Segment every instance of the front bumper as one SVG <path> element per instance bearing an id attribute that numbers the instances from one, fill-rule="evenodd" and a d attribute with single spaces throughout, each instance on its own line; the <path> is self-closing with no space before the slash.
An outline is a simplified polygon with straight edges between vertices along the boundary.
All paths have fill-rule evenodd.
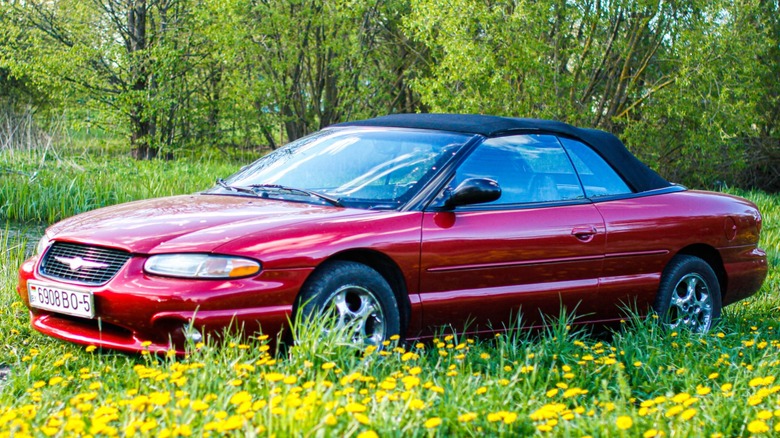
<path id="1" fill-rule="evenodd" d="M 33 327 L 44 334 L 79 344 L 130 352 L 163 352 L 174 350 L 179 354 L 183 353 L 187 340 L 185 336 L 186 327 L 193 327 L 205 335 L 220 335 L 226 330 L 250 335 L 259 332 L 274 336 L 287 326 L 297 293 L 313 268 L 305 268 L 263 271 L 253 278 L 222 280 L 200 280 L 167 278 L 147 275 L 143 271 L 143 257 L 132 258 L 111 281 L 102 286 L 89 288 L 94 297 L 95 318 L 90 319 L 75 317 L 30 307 L 27 282 L 32 279 L 65 288 L 74 285 L 49 279 L 38 275 L 35 268 L 38 261 L 36 257 L 25 262 L 20 269 L 17 291 L 24 302 L 29 307 Z"/>

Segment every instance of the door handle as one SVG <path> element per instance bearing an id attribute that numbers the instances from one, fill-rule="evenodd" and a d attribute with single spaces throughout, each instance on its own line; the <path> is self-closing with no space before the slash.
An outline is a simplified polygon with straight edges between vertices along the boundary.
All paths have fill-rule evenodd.
<path id="1" fill-rule="evenodd" d="M 571 233 L 574 237 L 583 242 L 590 242 L 594 238 L 597 233 L 597 229 L 592 226 L 585 226 L 583 227 L 577 227 L 573 229 Z"/>

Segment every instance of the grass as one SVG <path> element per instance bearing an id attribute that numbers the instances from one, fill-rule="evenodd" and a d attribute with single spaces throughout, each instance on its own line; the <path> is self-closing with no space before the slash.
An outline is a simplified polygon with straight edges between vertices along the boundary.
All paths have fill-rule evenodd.
<path id="1" fill-rule="evenodd" d="M 503 335 L 490 339 L 472 339 L 443 334 L 431 343 L 408 345 L 389 344 L 384 350 L 359 351 L 334 339 L 319 339 L 316 326 L 299 334 L 299 344 L 282 357 L 270 356 L 269 339 L 260 335 L 248 339 L 230 336 L 221 344 L 193 344 L 185 358 L 114 354 L 68 344 L 40 335 L 30 327 L 28 314 L 15 292 L 17 271 L 41 228 L 6 225 L 0 237 L 0 375 L 8 374 L 0 384 L 0 436 L 220 436 L 224 435 L 389 436 L 481 436 L 485 435 L 600 436 L 771 436 L 780 433 L 780 302 L 777 293 L 780 288 L 780 197 L 754 192 L 738 192 L 758 203 L 764 214 L 762 245 L 768 252 L 772 270 L 758 295 L 726 308 L 721 324 L 705 336 L 662 330 L 652 322 L 630 318 L 611 335 L 592 336 L 572 328 L 571 317 L 563 316 L 542 333 Z M 40 166 L 40 156 L 28 155 L 10 164 L 26 173 L 39 172 L 34 180 L 23 174 L 5 175 L 0 194 L 3 216 L 26 221 L 53 220 L 82 210 L 135 198 L 193 191 L 208 186 L 215 175 L 227 175 L 234 164 L 214 159 L 201 162 L 114 162 L 99 164 L 84 158 L 63 160 L 58 167 Z M 7 187 L 8 180 L 28 188 L 19 196 Z"/>
<path id="2" fill-rule="evenodd" d="M 124 155 L 117 156 L 107 153 L 96 156 L 92 154 L 72 154 L 62 157 L 51 151 L 37 151 L 17 151 L 12 154 L 0 154 L 0 217 L 17 222 L 41 222 L 50 224 L 79 213 L 110 205 L 141 199 L 196 192 L 212 186 L 216 177 L 226 177 L 239 169 L 241 162 L 214 155 L 190 159 L 138 161 Z"/>

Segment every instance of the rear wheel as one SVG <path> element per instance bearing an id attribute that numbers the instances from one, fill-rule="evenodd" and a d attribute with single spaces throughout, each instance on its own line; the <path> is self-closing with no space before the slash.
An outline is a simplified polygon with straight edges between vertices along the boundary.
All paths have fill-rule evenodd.
<path id="1" fill-rule="evenodd" d="M 353 343 L 379 346 L 391 336 L 400 333 L 400 318 L 397 301 L 391 288 L 385 279 L 375 270 L 365 265 L 349 261 L 329 261 L 319 268 L 306 283 L 299 296 L 298 302 L 303 321 L 317 317 L 329 318 L 324 330 L 326 334 L 333 330 L 346 333 Z"/>
<path id="2" fill-rule="evenodd" d="M 688 255 L 678 255 L 673 258 L 664 270 L 659 289 L 654 305 L 654 309 L 660 317 L 663 324 L 672 329 L 686 327 L 694 332 L 705 333 L 719 320 L 721 312 L 721 290 L 716 274 L 710 265 L 700 258 Z"/>

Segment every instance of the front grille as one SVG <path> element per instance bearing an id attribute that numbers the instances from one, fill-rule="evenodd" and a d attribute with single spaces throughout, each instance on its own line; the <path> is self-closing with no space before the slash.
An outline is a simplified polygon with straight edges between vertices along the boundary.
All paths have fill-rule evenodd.
<path id="1" fill-rule="evenodd" d="M 40 273 L 45 276 L 50 278 L 92 285 L 99 285 L 108 282 L 121 268 L 130 257 L 130 253 L 119 250 L 69 243 L 55 242 L 46 253 L 41 264 Z"/>

